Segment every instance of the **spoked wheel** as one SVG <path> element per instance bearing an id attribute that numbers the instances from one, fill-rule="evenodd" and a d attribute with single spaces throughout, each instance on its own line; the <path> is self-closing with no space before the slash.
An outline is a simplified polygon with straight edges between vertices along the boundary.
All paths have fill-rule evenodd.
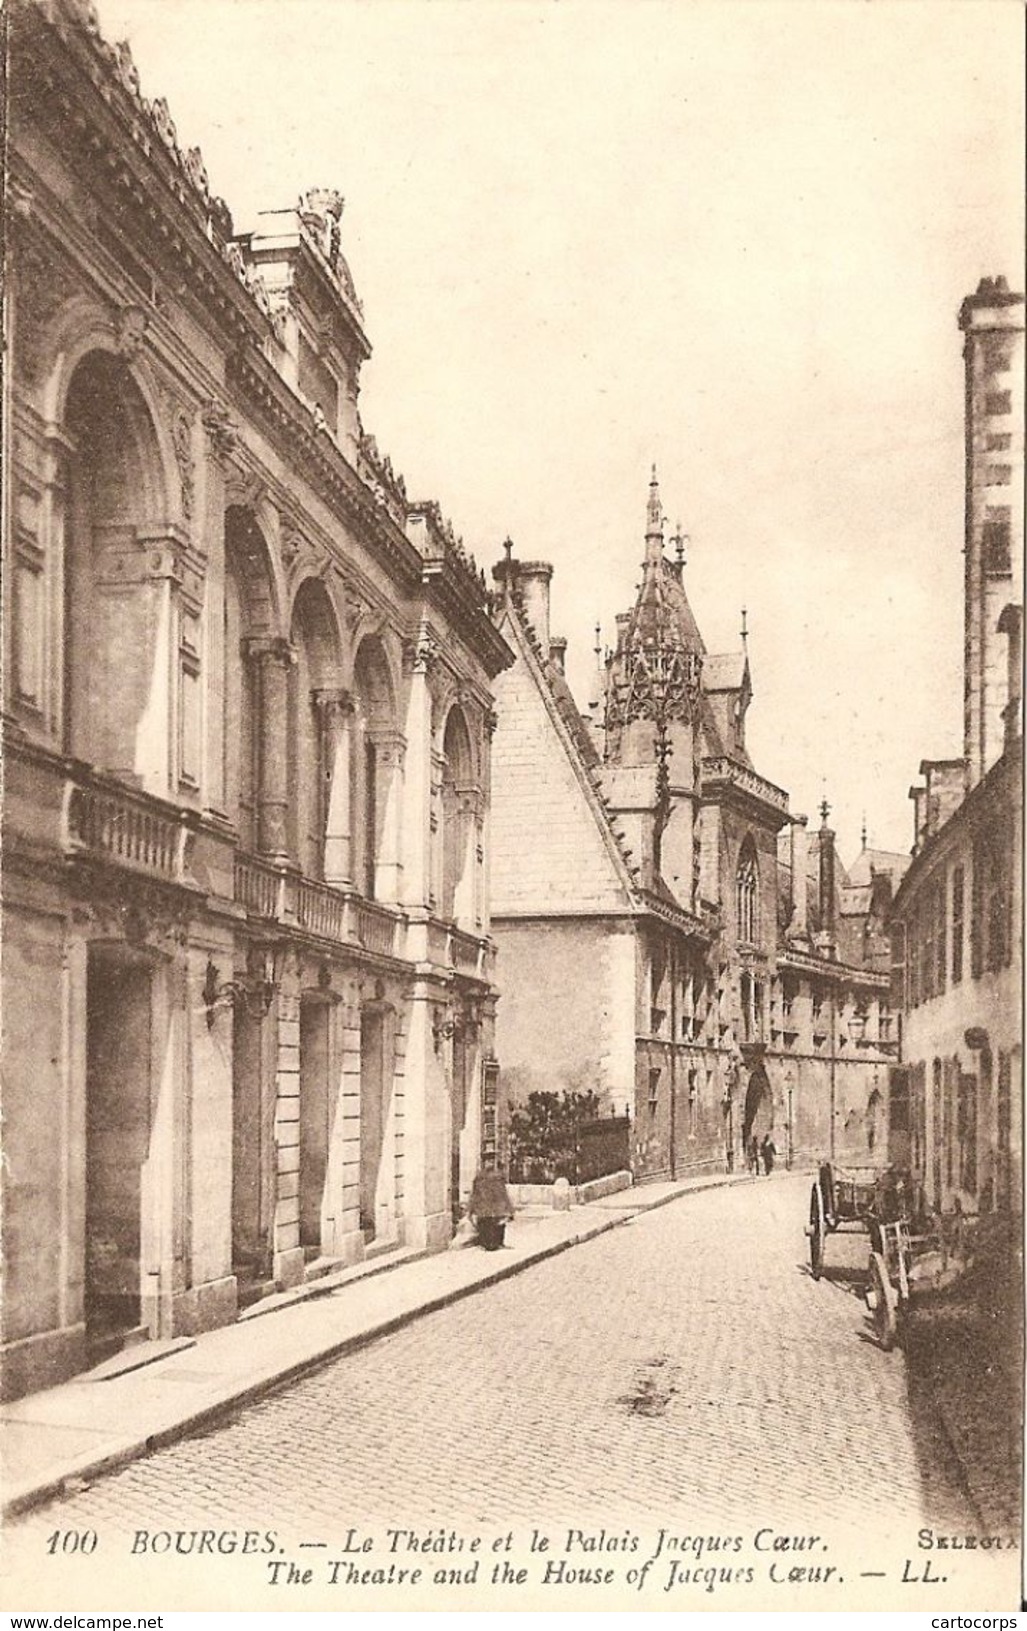
<path id="1" fill-rule="evenodd" d="M 819 1280 L 823 1271 L 826 1227 L 823 1197 L 819 1183 L 815 1183 L 811 1189 L 810 1210 L 810 1221 L 808 1231 L 809 1239 L 811 1272 L 814 1280 Z"/>
<path id="2" fill-rule="evenodd" d="M 898 1294 L 889 1277 L 883 1255 L 879 1252 L 873 1252 L 870 1264 L 870 1282 L 867 1299 L 871 1311 L 875 1334 L 882 1350 L 887 1353 L 893 1349 L 898 1335 Z"/>

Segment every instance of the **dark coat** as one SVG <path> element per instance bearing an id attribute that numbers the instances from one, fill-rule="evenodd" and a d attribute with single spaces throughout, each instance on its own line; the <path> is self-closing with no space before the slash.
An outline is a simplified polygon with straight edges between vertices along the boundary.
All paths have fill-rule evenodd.
<path id="1" fill-rule="evenodd" d="M 514 1208 L 503 1175 L 498 1172 L 480 1171 L 475 1178 L 469 1200 L 468 1211 L 473 1218 L 511 1219 L 514 1214 Z"/>

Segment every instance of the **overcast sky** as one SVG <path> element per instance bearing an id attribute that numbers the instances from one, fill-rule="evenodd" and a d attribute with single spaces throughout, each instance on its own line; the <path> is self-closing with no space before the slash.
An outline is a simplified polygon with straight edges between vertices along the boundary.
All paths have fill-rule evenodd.
<path id="1" fill-rule="evenodd" d="M 812 813 L 826 790 L 846 861 L 855 857 L 864 810 L 872 844 L 909 849 L 908 788 L 921 758 L 961 752 L 963 446 L 960 302 L 982 275 L 1002 272 L 1022 288 L 1023 11 L 1017 0 L 734 0 L 551 0 L 98 0 L 106 37 L 129 38 L 147 97 L 166 96 L 183 146 L 197 144 L 240 229 L 314 185 L 337 187 L 347 198 L 342 235 L 375 352 L 363 375 L 362 417 L 417 497 L 436 496 L 480 561 L 490 566 L 509 532 L 520 556 L 553 561 L 553 628 L 570 637 L 570 672 L 581 701 L 597 618 L 608 640 L 639 579 L 649 465 L 656 460 L 667 514 L 690 534 L 686 583 L 709 650 L 735 649 L 745 603 L 755 692 L 748 739 L 758 770 L 790 791 L 793 809 Z"/>

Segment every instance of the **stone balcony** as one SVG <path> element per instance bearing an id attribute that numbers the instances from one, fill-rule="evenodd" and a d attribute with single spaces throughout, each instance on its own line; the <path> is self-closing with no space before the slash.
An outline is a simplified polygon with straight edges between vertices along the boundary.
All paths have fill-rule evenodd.
<path id="1" fill-rule="evenodd" d="M 287 866 L 278 865 L 238 852 L 235 858 L 235 899 L 252 918 L 306 932 L 318 938 L 390 958 L 403 959 L 406 954 L 406 917 L 400 908 L 364 899 L 354 893 L 303 876 Z"/>
<path id="2" fill-rule="evenodd" d="M 306 932 L 318 938 L 372 954 L 412 962 L 426 961 L 453 974 L 486 982 L 491 978 L 492 946 L 486 937 L 472 934 L 435 919 L 412 923 L 403 908 L 369 900 L 349 891 L 302 876 L 293 869 L 239 852 L 235 855 L 235 898 L 251 918 Z"/>
<path id="3" fill-rule="evenodd" d="M 730 758 L 722 756 L 702 759 L 702 786 L 704 794 L 710 794 L 716 789 L 730 789 L 749 798 L 772 810 L 783 820 L 788 815 L 788 794 L 748 767 Z"/>
<path id="4" fill-rule="evenodd" d="M 191 872 L 191 860 L 199 818 L 196 813 L 144 794 L 114 779 L 83 766 L 64 779 L 61 815 L 61 846 L 67 858 L 89 857 L 154 880 L 196 888 Z"/>

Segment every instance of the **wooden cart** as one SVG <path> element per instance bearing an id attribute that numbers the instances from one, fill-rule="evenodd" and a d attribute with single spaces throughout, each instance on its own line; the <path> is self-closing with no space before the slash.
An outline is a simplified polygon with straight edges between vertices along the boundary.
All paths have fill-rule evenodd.
<path id="1" fill-rule="evenodd" d="M 895 1345 L 911 1303 L 916 1296 L 945 1291 L 965 1273 L 973 1257 L 977 1218 L 961 1211 L 936 1216 L 914 1229 L 907 1216 L 888 1221 L 873 1219 L 870 1226 L 871 1244 L 866 1300 L 880 1347 L 888 1353 Z"/>
<path id="2" fill-rule="evenodd" d="M 836 1167 L 830 1162 L 822 1162 L 811 1189 L 809 1221 L 805 1231 L 809 1240 L 811 1272 L 814 1279 L 819 1279 L 823 1271 L 826 1236 L 840 1231 L 870 1233 L 874 1224 L 883 1221 L 891 1222 L 909 1214 L 912 1188 L 908 1173 L 900 1169 L 876 1166 Z"/>

